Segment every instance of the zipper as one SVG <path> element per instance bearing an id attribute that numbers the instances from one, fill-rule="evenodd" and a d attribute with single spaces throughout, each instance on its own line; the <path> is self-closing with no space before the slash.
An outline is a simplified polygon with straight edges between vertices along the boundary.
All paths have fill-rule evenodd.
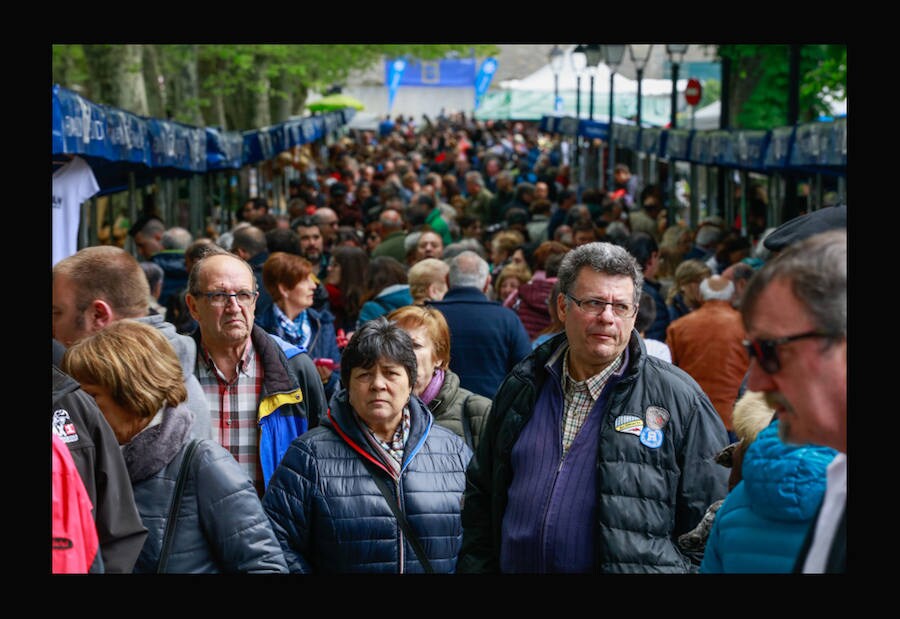
<path id="1" fill-rule="evenodd" d="M 405 542 L 402 529 L 398 522 L 397 526 L 399 543 L 399 573 L 404 575 L 405 555 Z M 400 499 L 400 480 L 399 473 L 397 478 L 394 482 L 394 487 L 396 491 L 397 503 L 401 513 L 405 516 L 405 512 Z"/>

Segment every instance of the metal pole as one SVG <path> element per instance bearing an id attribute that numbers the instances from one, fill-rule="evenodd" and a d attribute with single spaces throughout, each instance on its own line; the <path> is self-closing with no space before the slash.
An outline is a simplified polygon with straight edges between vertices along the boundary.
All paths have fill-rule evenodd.
<path id="1" fill-rule="evenodd" d="M 610 192 L 614 191 L 614 176 L 615 154 L 615 147 L 613 126 L 614 108 L 614 71 L 610 69 L 610 88 L 609 101 L 608 124 L 608 152 L 607 185 Z"/>
<path id="2" fill-rule="evenodd" d="M 636 114 L 637 125 L 640 129 L 642 120 L 642 113 L 641 109 L 642 105 L 642 82 L 643 68 L 637 70 L 637 116 Z"/>
<path id="3" fill-rule="evenodd" d="M 590 76 L 590 85 L 589 108 L 589 120 L 593 121 L 594 101 L 594 76 L 593 71 Z"/>
<path id="4" fill-rule="evenodd" d="M 576 75 L 576 113 L 575 136 L 575 153 L 574 162 L 577 170 L 580 170 L 579 164 L 580 158 L 580 136 L 578 130 L 579 129 L 578 124 L 580 120 L 580 83 L 581 79 L 580 75 Z"/>
<path id="5" fill-rule="evenodd" d="M 671 116 L 670 123 L 671 129 L 677 128 L 677 85 L 679 70 L 679 64 L 674 62 L 672 64 L 672 82 L 671 105 Z"/>
<path id="6" fill-rule="evenodd" d="M 559 88 L 559 75 L 554 73 L 554 91 L 553 108 L 554 114 L 558 113 Z"/>

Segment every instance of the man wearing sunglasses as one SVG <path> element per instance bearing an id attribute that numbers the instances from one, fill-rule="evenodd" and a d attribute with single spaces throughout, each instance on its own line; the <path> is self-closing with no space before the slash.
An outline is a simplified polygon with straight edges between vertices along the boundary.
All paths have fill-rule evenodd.
<path id="1" fill-rule="evenodd" d="M 496 393 L 479 450 L 469 465 L 462 517 L 464 532 L 457 568 L 459 572 L 565 573 L 692 572 L 703 557 L 684 553 L 675 540 L 700 522 L 708 506 L 726 495 L 728 470 L 716 464 L 713 457 L 729 443 L 725 428 L 707 396 L 690 376 L 672 364 L 650 356 L 634 325 L 644 277 L 635 258 L 622 247 L 594 241 L 566 253 L 558 272 L 560 292 L 555 301 L 566 330 L 537 347 L 507 375 Z"/>
<path id="2" fill-rule="evenodd" d="M 291 441 L 305 431 L 326 413 L 325 393 L 320 377 L 309 355 L 295 349 L 287 356 L 276 339 L 254 323 L 258 294 L 256 280 L 250 264 L 235 254 L 212 254 L 201 259 L 191 271 L 186 298 L 188 309 L 200 327 L 194 333 L 198 351 L 195 373 L 205 393 L 211 419 L 213 438 L 229 450 L 248 475 L 260 496 Z"/>
<path id="3" fill-rule="evenodd" d="M 790 247 L 762 268 L 750 281 L 744 295 L 741 310 L 748 338 L 745 344 L 751 359 L 747 386 L 749 390 L 763 392 L 768 405 L 777 412 L 781 439 L 787 443 L 828 445 L 840 452 L 828 468 L 826 493 L 815 523 L 798 558 L 795 571 L 814 573 L 846 571 L 847 416 L 846 411 L 847 332 L 846 319 L 846 294 L 847 240 L 846 231 L 836 230 L 815 235 Z"/>

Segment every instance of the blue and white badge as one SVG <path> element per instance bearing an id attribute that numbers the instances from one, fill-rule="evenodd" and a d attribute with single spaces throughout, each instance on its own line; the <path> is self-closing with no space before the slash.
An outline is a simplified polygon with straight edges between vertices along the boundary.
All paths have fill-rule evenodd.
<path id="1" fill-rule="evenodd" d="M 653 429 L 648 426 L 645 426 L 640 435 L 640 442 L 650 448 L 658 448 L 662 445 L 663 439 L 663 432 L 660 430 Z"/>

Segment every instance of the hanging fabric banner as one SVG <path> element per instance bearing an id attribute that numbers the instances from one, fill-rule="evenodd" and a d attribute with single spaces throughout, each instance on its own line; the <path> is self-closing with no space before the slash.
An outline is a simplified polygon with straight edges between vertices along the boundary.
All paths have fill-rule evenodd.
<path id="1" fill-rule="evenodd" d="M 498 64 L 494 58 L 487 58 L 481 65 L 475 81 L 475 109 L 478 109 L 491 82 L 493 76 L 497 70 Z"/>
<path id="2" fill-rule="evenodd" d="M 402 76 L 407 64 L 405 60 L 401 58 L 399 58 L 389 63 L 389 67 L 387 80 L 389 97 L 388 102 L 388 109 L 389 113 L 392 108 L 396 93 L 400 83 Z"/>

